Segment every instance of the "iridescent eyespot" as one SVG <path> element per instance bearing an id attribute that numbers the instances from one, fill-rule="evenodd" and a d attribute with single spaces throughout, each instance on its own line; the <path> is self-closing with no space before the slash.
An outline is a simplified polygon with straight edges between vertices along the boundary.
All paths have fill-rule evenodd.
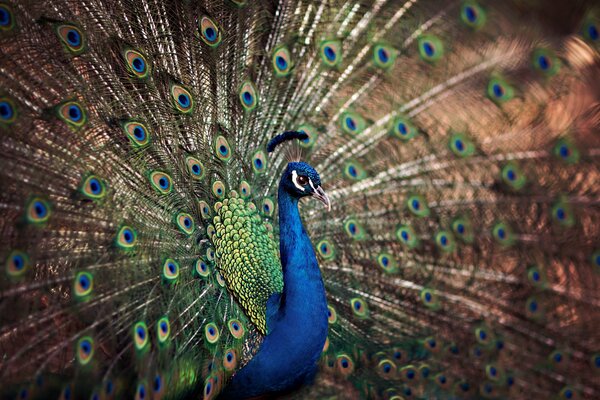
<path id="1" fill-rule="evenodd" d="M 395 378 L 397 370 L 397 367 L 391 360 L 385 359 L 379 362 L 377 366 L 377 370 L 380 376 L 381 376 L 385 379 L 388 379 Z"/>
<path id="2" fill-rule="evenodd" d="M 270 198 L 265 198 L 262 203 L 261 212 L 263 215 L 269 217 L 273 215 L 275 207 L 274 201 Z"/>
<path id="3" fill-rule="evenodd" d="M 461 19 L 463 23 L 469 27 L 474 29 L 478 29 L 485 25 L 486 19 L 486 13 L 477 2 L 473 1 L 465 1 L 461 7 Z"/>
<path id="4" fill-rule="evenodd" d="M 194 274 L 198 277 L 203 278 L 207 278 L 210 274 L 210 269 L 208 264 L 205 260 L 201 259 L 198 259 L 195 263 Z"/>
<path id="5" fill-rule="evenodd" d="M 356 113 L 352 112 L 343 112 L 340 117 L 339 121 L 342 131 L 353 136 L 357 135 L 363 131 L 366 125 L 366 122 L 362 116 Z"/>
<path id="6" fill-rule="evenodd" d="M 555 222 L 559 225 L 563 227 L 572 227 L 575 223 L 575 217 L 573 213 L 572 209 L 569 203 L 565 200 L 561 199 L 554 204 L 552 208 L 552 217 Z"/>
<path id="7" fill-rule="evenodd" d="M 550 363 L 556 366 L 564 366 L 567 364 L 568 360 L 568 354 L 560 350 L 555 350 L 549 355 L 548 359 Z"/>
<path id="8" fill-rule="evenodd" d="M 157 374 L 152 381 L 152 387 L 154 395 L 153 399 L 161 399 L 166 385 L 164 384 L 163 379 L 160 374 Z"/>
<path id="9" fill-rule="evenodd" d="M 299 140 L 299 145 L 304 148 L 311 148 L 316 141 L 318 136 L 316 128 L 310 124 L 301 124 L 297 129 L 297 131 L 305 133 L 309 137 L 303 140 Z"/>
<path id="10" fill-rule="evenodd" d="M 205 43 L 212 47 L 216 47 L 220 43 L 222 39 L 221 35 L 221 31 L 216 23 L 209 17 L 205 15 L 200 18 L 198 25 L 200 37 Z"/>
<path id="11" fill-rule="evenodd" d="M 410 249 L 415 248 L 418 244 L 418 239 L 414 231 L 411 226 L 405 225 L 400 225 L 396 231 L 396 235 L 399 240 Z"/>
<path id="12" fill-rule="evenodd" d="M 434 381 L 439 388 L 445 389 L 449 388 L 451 385 L 451 379 L 447 377 L 444 373 L 439 373 L 434 377 Z"/>
<path id="13" fill-rule="evenodd" d="M 212 247 L 208 247 L 206 251 L 206 256 L 209 262 L 210 260 L 210 262 L 214 261 L 215 257 L 215 253 L 213 248 Z"/>
<path id="14" fill-rule="evenodd" d="M 242 85 L 240 89 L 239 94 L 240 101 L 243 107 L 246 111 L 250 111 L 256 108 L 258 104 L 258 93 L 253 83 L 249 81 L 245 81 Z"/>
<path id="15" fill-rule="evenodd" d="M 243 323 L 237 319 L 232 319 L 228 321 L 228 327 L 229 331 L 234 338 L 236 339 L 240 339 L 244 336 L 245 332 L 245 329 Z"/>
<path id="16" fill-rule="evenodd" d="M 226 371 L 233 371 L 237 367 L 238 359 L 236 350 L 232 348 L 230 348 L 224 351 L 223 362 L 223 366 Z"/>
<path id="17" fill-rule="evenodd" d="M 344 227 L 346 234 L 352 239 L 357 240 L 361 240 L 365 238 L 366 234 L 364 230 L 355 218 L 350 218 L 345 222 Z"/>
<path id="18" fill-rule="evenodd" d="M 351 160 L 346 162 L 344 166 L 343 172 L 346 177 L 352 180 L 358 181 L 363 179 L 367 177 L 367 174 L 363 167 L 356 161 Z"/>
<path id="19" fill-rule="evenodd" d="M 470 222 L 467 218 L 460 217 L 455 219 L 452 223 L 452 230 L 455 236 L 463 242 L 466 243 L 473 243 L 474 237 Z"/>
<path id="20" fill-rule="evenodd" d="M 73 293 L 77 300 L 88 300 L 93 290 L 94 283 L 92 274 L 88 272 L 83 271 L 77 273 L 74 280 L 73 287 Z"/>
<path id="21" fill-rule="evenodd" d="M 322 353 L 326 353 L 328 351 L 330 344 L 329 337 L 326 337 L 326 338 L 322 351 Z"/>
<path id="22" fill-rule="evenodd" d="M 390 69 L 393 67 L 398 54 L 398 51 L 389 45 L 380 43 L 381 44 L 376 44 L 373 48 L 373 61 L 375 66 L 384 69 Z"/>
<path id="23" fill-rule="evenodd" d="M 74 55 L 78 55 L 82 53 L 86 50 L 86 38 L 82 31 L 78 26 L 71 24 L 65 24 L 55 25 L 55 31 L 61 42 L 66 50 L 70 53 Z"/>
<path id="24" fill-rule="evenodd" d="M 322 239 L 317 245 L 317 250 L 321 257 L 325 260 L 330 260 L 334 258 L 335 256 L 335 250 L 333 244 L 327 239 Z"/>
<path id="25" fill-rule="evenodd" d="M 350 300 L 350 304 L 353 314 L 356 316 L 360 318 L 364 318 L 368 316 L 369 312 L 367 304 L 365 300 L 361 298 L 353 298 Z"/>
<path id="26" fill-rule="evenodd" d="M 408 198 L 406 203 L 408 208 L 411 213 L 419 217 L 426 217 L 430 215 L 430 210 L 427 203 L 423 197 L 418 195 L 413 195 Z"/>
<path id="27" fill-rule="evenodd" d="M 473 143 L 466 135 L 459 133 L 454 133 L 450 138 L 449 142 L 449 146 L 451 150 L 456 156 L 461 157 L 468 157 L 474 154 L 475 150 L 475 147 Z"/>
<path id="28" fill-rule="evenodd" d="M 382 252 L 377 257 L 377 262 L 379 266 L 384 272 L 389 273 L 393 273 L 398 271 L 398 267 L 397 262 L 394 256 L 386 252 Z"/>
<path id="29" fill-rule="evenodd" d="M 142 147 L 150 143 L 150 135 L 148 130 L 146 126 L 142 123 L 138 121 L 130 120 L 122 123 L 122 127 L 124 132 L 131 142 L 135 147 Z"/>
<path id="30" fill-rule="evenodd" d="M 12 30 L 15 25 L 15 21 L 12 9 L 9 5 L 4 3 L 0 3 L 0 32 L 4 33 Z"/>
<path id="31" fill-rule="evenodd" d="M 575 400 L 579 399 L 579 395 L 578 391 L 573 388 L 569 386 L 566 386 L 560 391 L 559 396 L 560 399 L 571 400 Z"/>
<path id="32" fill-rule="evenodd" d="M 88 336 L 86 336 L 79 339 L 77 343 L 76 348 L 77 359 L 80 365 L 86 365 L 92 360 L 94 353 L 94 342 L 92 338 Z"/>
<path id="33" fill-rule="evenodd" d="M 6 260 L 5 265 L 6 272 L 9 276 L 14 278 L 19 277 L 26 273 L 29 268 L 31 267 L 30 260 L 27 254 L 21 251 L 17 250 L 13 250 L 9 255 Z"/>
<path id="34" fill-rule="evenodd" d="M 407 141 L 415 137 L 418 133 L 418 131 L 414 124 L 406 117 L 402 116 L 398 116 L 393 120 L 392 131 L 392 135 L 404 141 Z"/>
<path id="35" fill-rule="evenodd" d="M 161 344 L 165 344 L 169 338 L 170 334 L 170 323 L 168 318 L 166 317 L 161 317 L 157 322 L 156 327 L 157 337 L 160 345 Z"/>
<path id="36" fill-rule="evenodd" d="M 292 68 L 291 55 L 287 47 L 283 46 L 279 46 L 273 51 L 272 60 L 274 70 L 277 76 L 287 76 L 291 72 Z"/>
<path id="37" fill-rule="evenodd" d="M 239 185 L 240 197 L 243 199 L 247 199 L 251 196 L 252 192 L 252 187 L 247 181 L 243 180 L 242 180 Z"/>
<path id="38" fill-rule="evenodd" d="M 339 373 L 344 376 L 350 375 L 354 370 L 354 364 L 350 356 L 349 356 L 345 354 L 341 354 L 337 356 L 336 361 L 336 368 Z"/>
<path id="39" fill-rule="evenodd" d="M 526 312 L 530 317 L 534 317 L 535 318 L 539 316 L 541 311 L 539 302 L 536 297 L 531 297 L 526 301 L 525 308 Z"/>
<path id="40" fill-rule="evenodd" d="M 489 379 L 495 382 L 502 381 L 504 378 L 504 372 L 503 368 L 496 364 L 492 363 L 491 364 L 487 364 L 485 368 L 486 374 L 488 378 Z"/>
<path id="41" fill-rule="evenodd" d="M 542 271 L 536 266 L 532 266 L 528 268 L 527 273 L 527 277 L 529 281 L 533 286 L 538 287 L 543 287 L 545 283 L 546 280 L 544 275 Z"/>
<path id="42" fill-rule="evenodd" d="M 252 158 L 252 167 L 255 174 L 261 174 L 265 172 L 267 168 L 267 159 L 265 153 L 261 150 L 257 150 L 254 154 Z"/>
<path id="43" fill-rule="evenodd" d="M 106 194 L 106 186 L 103 180 L 94 175 L 88 175 L 83 178 L 80 187 L 79 192 L 86 197 L 93 200 L 98 200 L 103 198 Z"/>
<path id="44" fill-rule="evenodd" d="M 203 400 L 211 400 L 215 397 L 218 392 L 218 385 L 216 381 L 215 382 L 216 377 L 214 376 L 209 376 L 205 381 L 203 393 Z"/>
<path id="45" fill-rule="evenodd" d="M 554 53 L 554 52 L 548 49 L 538 49 L 533 52 L 532 58 L 532 62 L 535 69 L 545 76 L 550 77 L 556 75 L 560 70 L 561 65 L 559 60 Z"/>
<path id="46" fill-rule="evenodd" d="M 216 280 L 219 285 L 220 286 L 224 288 L 226 287 L 226 283 L 223 276 L 220 272 L 217 271 L 216 276 Z"/>
<path id="47" fill-rule="evenodd" d="M 419 295 L 422 302 L 425 306 L 431 309 L 438 309 L 439 307 L 439 302 L 437 294 L 431 289 L 425 288 L 423 289 L 422 289 Z"/>
<path id="48" fill-rule="evenodd" d="M 200 211 L 201 216 L 203 219 L 208 220 L 211 218 L 211 210 L 207 202 L 202 200 L 198 202 L 198 207 Z"/>
<path id="49" fill-rule="evenodd" d="M 403 379 L 404 380 L 408 382 L 414 382 L 418 377 L 417 371 L 416 371 L 414 366 L 412 365 L 408 365 L 403 367 L 399 370 L 400 374 L 400 375 Z"/>
<path id="50" fill-rule="evenodd" d="M 510 162 L 502 168 L 501 176 L 504 183 L 514 190 L 520 190 L 525 186 L 526 182 L 526 177 L 516 163 Z"/>
<path id="51" fill-rule="evenodd" d="M 567 164 L 576 164 L 579 160 L 580 155 L 578 150 L 576 146 L 569 140 L 565 138 L 562 138 L 558 140 L 553 149 L 553 152 L 555 156 Z"/>
<path id="52" fill-rule="evenodd" d="M 191 215 L 187 213 L 179 213 L 176 217 L 176 223 L 181 232 L 182 232 L 187 235 L 190 235 L 194 232 L 195 228 L 195 224 L 193 219 Z"/>
<path id="53" fill-rule="evenodd" d="M 197 180 L 201 180 L 204 176 L 204 168 L 202 164 L 198 159 L 194 157 L 188 156 L 185 160 L 188 171 L 188 172 L 193 179 Z"/>
<path id="54" fill-rule="evenodd" d="M 146 349 L 149 343 L 149 339 L 148 330 L 146 325 L 144 321 L 140 321 L 135 323 L 133 327 L 133 331 L 132 333 L 134 341 L 135 348 L 139 351 Z"/>
<path id="55" fill-rule="evenodd" d="M 137 241 L 137 234 L 135 230 L 128 226 L 122 226 L 119 230 L 116 237 L 115 241 L 117 246 L 125 250 L 130 249 L 134 247 Z"/>
<path id="56" fill-rule="evenodd" d="M 453 252 L 455 248 L 455 242 L 453 236 L 450 232 L 446 231 L 439 231 L 435 236 L 435 242 L 438 248 L 442 251 L 448 253 Z"/>
<path id="57" fill-rule="evenodd" d="M 216 343 L 219 339 L 220 335 L 219 331 L 215 323 L 211 322 L 207 324 L 206 323 L 204 331 L 205 333 L 205 337 L 208 342 L 208 343 L 212 344 Z"/>
<path id="58" fill-rule="evenodd" d="M 492 77 L 488 83 L 487 92 L 489 98 L 496 103 L 501 104 L 510 100 L 514 97 L 514 91 L 513 87 L 506 82 L 503 78 L 499 77 Z"/>
<path id="59" fill-rule="evenodd" d="M 52 212 L 50 205 L 48 201 L 41 197 L 32 197 L 28 202 L 25 209 L 25 218 L 27 222 L 37 225 L 41 225 L 47 222 L 51 216 Z"/>
<path id="60" fill-rule="evenodd" d="M 76 129 L 80 128 L 85 125 L 87 121 L 87 117 L 86 113 L 80 103 L 76 101 L 67 101 L 60 104 L 56 107 L 57 116 L 66 123 L 73 128 Z"/>
<path id="61" fill-rule="evenodd" d="M 436 338 L 432 336 L 428 337 L 426 337 L 423 341 L 423 347 L 428 351 L 432 353 L 436 353 L 440 351 L 441 347 L 442 347 Z"/>
<path id="62" fill-rule="evenodd" d="M 504 222 L 500 222 L 493 226 L 492 233 L 493 237 L 497 242 L 503 246 L 508 246 L 512 245 L 515 241 L 515 236 L 510 226 Z"/>
<path id="63" fill-rule="evenodd" d="M 136 50 L 128 49 L 123 51 L 123 56 L 128 72 L 133 76 L 142 79 L 149 77 L 150 69 L 148 62 L 146 58 L 143 54 Z"/>
<path id="64" fill-rule="evenodd" d="M 163 263 L 162 273 L 163 279 L 166 283 L 172 283 L 176 282 L 179 276 L 179 264 L 174 260 L 168 257 Z"/>
<path id="65" fill-rule="evenodd" d="M 334 40 L 329 40 L 321 42 L 319 53 L 324 64 L 329 67 L 333 67 L 339 65 L 342 60 L 342 45 L 340 41 Z"/>
<path id="66" fill-rule="evenodd" d="M 585 39 L 589 41 L 597 44 L 600 37 L 600 30 L 597 19 L 593 16 L 589 16 L 583 24 L 583 35 Z"/>
<path id="67" fill-rule="evenodd" d="M 593 369 L 597 372 L 600 372 L 600 353 L 596 353 L 595 355 L 594 353 L 590 359 L 590 364 Z"/>
<path id="68" fill-rule="evenodd" d="M 70 384 L 66 384 L 61 391 L 60 395 L 59 400 L 71 400 L 73 391 L 71 386 Z"/>
<path id="69" fill-rule="evenodd" d="M 441 41 L 438 37 L 431 35 L 424 35 L 418 38 L 418 48 L 420 57 L 425 61 L 430 62 L 434 62 L 438 60 L 442 57 L 444 53 L 444 49 L 443 45 Z"/>
<path id="70" fill-rule="evenodd" d="M 147 391 L 145 382 L 139 382 L 136 388 L 135 399 L 136 400 L 146 400 L 149 395 L 148 391 Z"/>
<path id="71" fill-rule="evenodd" d="M 172 102 L 175 109 L 181 113 L 186 114 L 190 114 L 193 110 L 195 105 L 194 100 L 189 90 L 183 86 L 176 84 L 172 84 L 170 90 Z"/>
<path id="72" fill-rule="evenodd" d="M 222 161 L 227 162 L 231 159 L 232 154 L 231 149 L 229 143 L 225 137 L 219 135 L 215 140 L 214 148 L 216 156 Z"/>
<path id="73" fill-rule="evenodd" d="M 216 180 L 212 185 L 212 192 L 216 197 L 220 199 L 224 198 L 225 194 L 225 186 L 223 182 L 219 180 Z"/>
<path id="74" fill-rule="evenodd" d="M 327 311 L 328 317 L 328 323 L 331 324 L 335 324 L 337 321 L 337 313 L 333 307 L 329 305 L 328 306 L 328 313 Z"/>
<path id="75" fill-rule="evenodd" d="M 15 122 L 17 118 L 17 114 L 16 109 L 14 103 L 11 98 L 5 97 L 0 97 L 0 124 L 11 124 Z"/>
<path id="76" fill-rule="evenodd" d="M 163 172 L 159 171 L 154 171 L 150 173 L 150 182 L 155 189 L 162 194 L 169 194 L 172 190 L 172 181 L 170 176 Z"/>

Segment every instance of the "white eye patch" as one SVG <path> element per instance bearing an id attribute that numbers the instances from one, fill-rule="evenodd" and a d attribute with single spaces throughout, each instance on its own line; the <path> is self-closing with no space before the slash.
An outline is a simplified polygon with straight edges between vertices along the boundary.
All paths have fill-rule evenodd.
<path id="1" fill-rule="evenodd" d="M 293 169 L 292 174 L 292 180 L 294 184 L 299 190 L 304 191 L 305 191 L 305 188 L 301 185 L 298 183 L 297 178 L 298 180 L 298 175 L 295 169 L 294 171 Z"/>

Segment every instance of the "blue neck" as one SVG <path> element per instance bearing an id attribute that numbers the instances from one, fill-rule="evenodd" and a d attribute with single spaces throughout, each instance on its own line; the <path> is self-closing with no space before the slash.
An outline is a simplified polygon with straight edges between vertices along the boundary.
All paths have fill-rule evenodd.
<path id="1" fill-rule="evenodd" d="M 280 239 L 280 250 L 284 281 L 283 293 L 272 296 L 267 305 L 268 325 L 269 333 L 265 338 L 256 356 L 241 370 L 236 374 L 223 394 L 223 398 L 247 398 L 269 393 L 281 393 L 310 382 L 316 372 L 316 364 L 321 354 L 326 339 L 328 326 L 327 315 L 327 304 L 324 287 L 313 246 L 302 224 L 298 209 L 298 199 L 289 195 L 280 185 L 278 194 Z"/>

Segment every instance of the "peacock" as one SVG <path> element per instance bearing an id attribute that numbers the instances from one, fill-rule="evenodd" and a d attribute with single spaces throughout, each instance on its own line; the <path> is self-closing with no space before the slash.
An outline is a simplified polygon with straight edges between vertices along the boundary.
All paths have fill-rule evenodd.
<path id="1" fill-rule="evenodd" d="M 548 2 L 540 0 L 252 0 L 0 0 L 0 356 L 0 399 L 223 399 L 270 398 L 311 399 L 599 399 L 600 391 L 600 7 L 593 1 Z"/>

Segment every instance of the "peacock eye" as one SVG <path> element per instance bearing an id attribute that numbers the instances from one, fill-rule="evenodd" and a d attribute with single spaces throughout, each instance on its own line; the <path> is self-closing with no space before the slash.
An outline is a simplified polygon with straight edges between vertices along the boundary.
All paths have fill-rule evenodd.
<path id="1" fill-rule="evenodd" d="M 308 178 L 307 176 L 299 175 L 297 178 L 298 185 L 299 184 L 303 186 L 307 184 L 308 184 Z"/>

